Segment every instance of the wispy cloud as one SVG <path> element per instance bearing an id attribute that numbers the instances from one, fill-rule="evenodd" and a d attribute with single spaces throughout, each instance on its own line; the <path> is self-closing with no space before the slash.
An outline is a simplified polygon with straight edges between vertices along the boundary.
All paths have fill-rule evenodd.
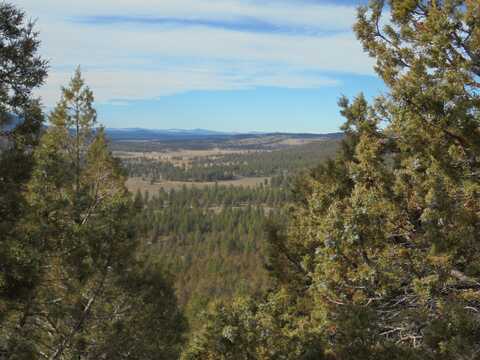
<path id="1" fill-rule="evenodd" d="M 97 25 L 110 26 L 127 25 L 154 26 L 162 28 L 197 27 L 215 28 L 236 31 L 281 34 L 318 36 L 329 32 L 324 29 L 319 29 L 311 27 L 275 24 L 268 21 L 256 18 L 244 17 L 227 20 L 213 19 L 196 19 L 164 17 L 140 16 L 111 16 L 83 16 L 72 18 L 72 21 L 81 25 Z"/>
<path id="2" fill-rule="evenodd" d="M 213 69 L 209 71 L 204 68 L 184 68 L 180 69 L 170 68 L 163 69 L 122 71 L 95 69 L 85 72 L 86 81 L 95 91 L 96 100 L 113 105 L 124 105 L 130 101 L 156 98 L 185 92 L 206 90 L 210 91 L 231 90 L 244 90 L 259 87 L 308 88 L 316 88 L 326 86 L 336 86 L 340 84 L 337 79 L 321 76 L 313 76 L 302 73 L 298 73 L 293 70 L 280 72 L 264 69 L 264 71 L 231 71 L 221 72 Z M 43 92 L 44 99 L 51 99 L 49 106 L 58 98 L 58 90 L 71 76 L 71 72 L 55 72 L 50 76 L 49 85 Z"/>
<path id="3" fill-rule="evenodd" d="M 322 28 L 326 30 L 348 30 L 355 19 L 355 7 L 334 5 L 311 1 L 307 2 L 299 0 L 256 0 L 121 0 L 89 0 L 69 2 L 67 7 L 64 0 L 18 0 L 20 5 L 30 9 L 36 13 L 59 14 L 59 11 L 71 16 L 109 16 L 156 17 L 194 20 L 198 19 L 228 21 L 241 18 L 256 19 L 274 24 L 305 27 Z"/>
<path id="4" fill-rule="evenodd" d="M 46 104 L 50 105 L 57 99 L 60 85 L 65 83 L 76 65 L 81 63 L 87 79 L 100 102 L 121 103 L 134 99 L 153 99 L 162 96 L 197 90 L 234 90 L 258 87 L 312 88 L 338 85 L 336 73 L 372 74 L 372 62 L 363 52 L 351 30 L 355 14 L 354 6 L 320 5 L 314 2 L 291 1 L 203 0 L 86 0 L 67 4 L 59 0 L 17 0 L 31 16 L 37 17 L 43 43 L 43 53 L 51 59 L 52 71 L 47 85 L 41 92 Z"/>

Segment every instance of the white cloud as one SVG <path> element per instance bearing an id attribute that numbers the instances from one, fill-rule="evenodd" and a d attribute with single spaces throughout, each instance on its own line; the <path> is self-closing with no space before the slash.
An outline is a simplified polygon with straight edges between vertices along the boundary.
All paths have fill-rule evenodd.
<path id="1" fill-rule="evenodd" d="M 301 26 L 306 26 L 331 30 L 349 29 L 355 19 L 355 8 L 350 6 L 339 6 L 310 3 L 303 3 L 298 0 L 283 1 L 279 0 L 272 1 L 232 0 L 93 0 L 71 1 L 66 4 L 65 0 L 17 0 L 18 5 L 26 9 L 35 16 L 55 14 L 60 17 L 65 14 L 72 16 L 107 15 L 166 17 L 193 19 L 227 20 L 237 18 L 255 18 L 277 24 Z"/>
<path id="2" fill-rule="evenodd" d="M 320 74 L 337 73 L 372 74 L 372 60 L 365 54 L 351 31 L 332 32 L 327 35 L 317 36 L 243 32 L 204 27 L 181 27 L 139 26 L 127 24 L 113 26 L 80 24 L 69 21 L 72 17 L 85 15 L 158 16 L 185 18 L 220 19 L 251 17 L 277 24 L 311 27 L 333 30 L 347 30 L 353 23 L 354 9 L 350 7 L 300 4 L 296 1 L 284 2 L 280 1 L 259 3 L 243 0 L 105 0 L 72 2 L 68 4 L 59 0 L 17 0 L 19 4 L 34 18 L 38 17 L 37 27 L 40 31 L 43 44 L 42 53 L 51 60 L 52 69 L 47 85 L 40 91 L 45 103 L 50 106 L 58 99 L 60 86 L 65 84 L 77 63 L 83 66 L 87 80 L 100 102 L 121 103 L 125 100 L 154 98 L 194 90 L 227 90 L 244 89 L 260 86 L 271 86 L 293 88 L 307 88 L 336 85 L 333 75 L 327 76 Z"/>
<path id="3" fill-rule="evenodd" d="M 313 77 L 293 72 L 287 72 L 277 73 L 266 70 L 262 73 L 250 73 L 234 74 L 192 69 L 164 69 L 162 70 L 138 71 L 134 70 L 128 71 L 92 70 L 84 73 L 87 84 L 94 90 L 96 101 L 113 105 L 124 106 L 130 101 L 135 100 L 150 99 L 162 96 L 166 96 L 184 92 L 199 90 L 242 90 L 262 86 L 292 88 L 315 88 L 323 86 L 337 86 L 339 81 L 326 77 Z M 41 93 L 46 105 L 51 106 L 58 100 L 61 87 L 66 84 L 72 76 L 71 72 L 54 72 L 49 79 L 49 83 Z"/>

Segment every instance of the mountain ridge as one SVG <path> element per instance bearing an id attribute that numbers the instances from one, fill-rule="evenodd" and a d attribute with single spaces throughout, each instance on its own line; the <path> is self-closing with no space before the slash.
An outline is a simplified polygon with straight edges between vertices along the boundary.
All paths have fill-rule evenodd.
<path id="1" fill-rule="evenodd" d="M 216 137 L 220 138 L 231 137 L 246 137 L 281 136 L 319 138 L 339 138 L 344 135 L 341 132 L 325 133 L 300 133 L 278 132 L 260 132 L 256 131 L 248 132 L 227 132 L 204 129 L 199 128 L 193 129 L 157 129 L 135 128 L 106 128 L 105 130 L 108 137 L 114 140 L 157 140 L 186 139 L 184 140 Z"/>

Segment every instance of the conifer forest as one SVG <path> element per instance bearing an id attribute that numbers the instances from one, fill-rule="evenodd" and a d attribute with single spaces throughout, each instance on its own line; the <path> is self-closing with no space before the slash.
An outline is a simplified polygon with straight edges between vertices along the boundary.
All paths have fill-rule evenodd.
<path id="1" fill-rule="evenodd" d="M 0 360 L 164 360 L 421 360 L 480 359 L 480 0 L 371 0 L 357 8 L 353 29 L 357 43 L 369 57 L 385 91 L 372 98 L 361 93 L 353 97 L 337 94 L 338 110 L 343 120 L 341 132 L 322 135 L 278 132 L 186 135 L 172 132 L 162 138 L 141 134 L 113 133 L 104 123 L 82 63 L 57 92 L 55 106 L 45 106 L 39 92 L 49 81 L 52 60 L 42 56 L 43 33 L 31 15 L 13 1 L 0 2 Z"/>

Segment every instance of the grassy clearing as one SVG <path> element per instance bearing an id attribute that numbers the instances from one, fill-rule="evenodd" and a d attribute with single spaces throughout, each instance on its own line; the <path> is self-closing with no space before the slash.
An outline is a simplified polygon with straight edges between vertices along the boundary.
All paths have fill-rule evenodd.
<path id="1" fill-rule="evenodd" d="M 184 186 L 189 187 L 198 187 L 202 188 L 215 185 L 215 182 L 193 182 L 171 181 L 164 181 L 152 183 L 149 181 L 144 180 L 140 178 L 129 178 L 127 182 L 127 186 L 130 191 L 134 193 L 139 190 L 142 192 L 156 193 L 161 189 L 168 191 L 174 189 L 179 189 Z M 263 183 L 271 178 L 265 177 L 251 177 L 249 178 L 243 178 L 234 180 L 222 181 L 217 182 L 218 185 L 240 187 L 256 187 Z"/>

